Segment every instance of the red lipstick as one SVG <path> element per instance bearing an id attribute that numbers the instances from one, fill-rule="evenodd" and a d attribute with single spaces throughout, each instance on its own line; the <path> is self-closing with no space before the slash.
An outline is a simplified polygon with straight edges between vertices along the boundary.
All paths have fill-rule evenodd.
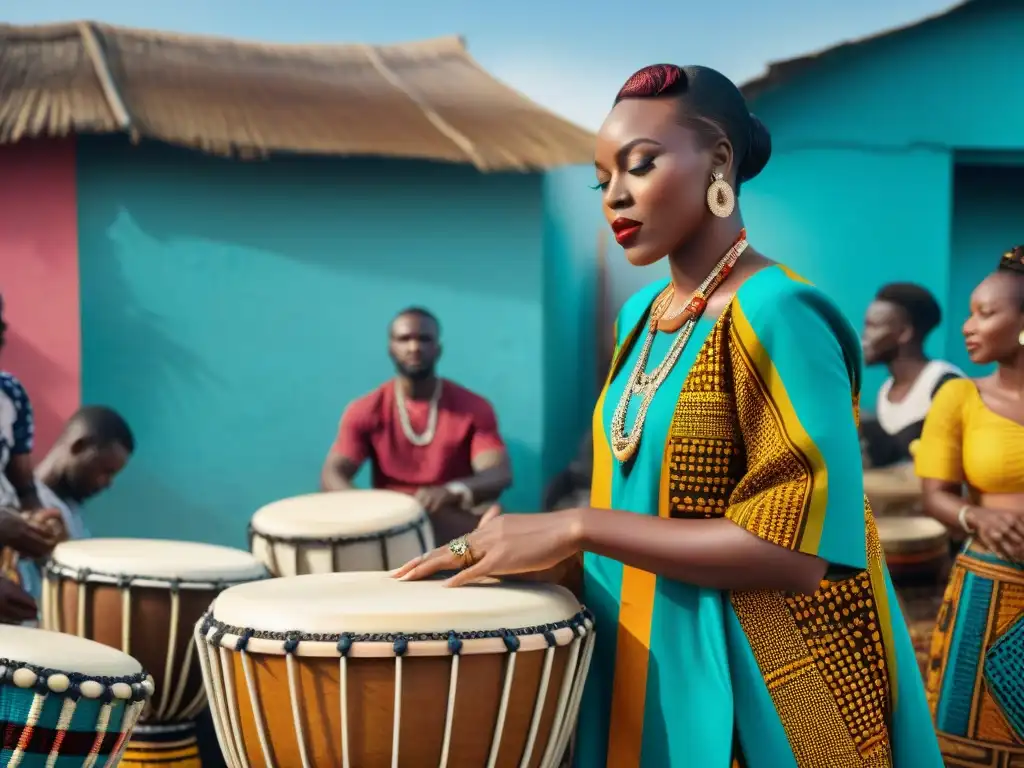
<path id="1" fill-rule="evenodd" d="M 616 241 L 623 246 L 636 237 L 642 227 L 642 223 L 628 218 L 621 217 L 614 220 L 611 225 Z"/>

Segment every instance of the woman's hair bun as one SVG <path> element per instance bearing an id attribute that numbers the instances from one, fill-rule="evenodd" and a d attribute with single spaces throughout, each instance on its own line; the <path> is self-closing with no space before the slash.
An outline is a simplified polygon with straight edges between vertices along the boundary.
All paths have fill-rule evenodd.
<path id="1" fill-rule="evenodd" d="M 767 128 L 755 115 L 751 114 L 750 119 L 749 143 L 747 152 L 738 170 L 739 178 L 741 182 L 747 181 L 757 176 L 764 168 L 770 159 L 772 150 L 771 136 Z"/>
<path id="2" fill-rule="evenodd" d="M 1005 253 L 1002 257 L 998 268 L 1001 270 L 1011 271 L 1020 274 L 1024 274 L 1024 245 L 1018 245 Z"/>

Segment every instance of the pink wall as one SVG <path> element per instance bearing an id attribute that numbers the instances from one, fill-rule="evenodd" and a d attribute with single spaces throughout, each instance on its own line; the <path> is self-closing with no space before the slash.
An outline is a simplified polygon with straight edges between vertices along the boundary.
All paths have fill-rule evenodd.
<path id="1" fill-rule="evenodd" d="M 26 142 L 11 146 L 0 146 L 0 291 L 4 298 L 4 313 L 8 324 L 7 343 L 0 355 L 0 367 L 20 377 L 34 405 L 37 431 L 36 450 L 37 460 L 52 444 L 64 422 L 80 404 L 81 380 L 80 324 L 75 144 L 71 140 Z"/>

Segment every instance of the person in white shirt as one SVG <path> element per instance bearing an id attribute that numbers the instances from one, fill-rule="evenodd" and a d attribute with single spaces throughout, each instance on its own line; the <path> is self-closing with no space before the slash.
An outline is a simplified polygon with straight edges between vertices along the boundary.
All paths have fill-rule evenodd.
<path id="1" fill-rule="evenodd" d="M 87 538 L 90 534 L 81 513 L 81 507 L 84 502 L 109 488 L 117 474 L 123 470 L 134 451 L 134 437 L 125 419 L 112 409 L 101 406 L 88 406 L 82 408 L 69 419 L 57 441 L 36 470 L 37 491 L 42 508 L 60 510 L 60 521 L 52 520 L 55 534 L 59 540 Z M 23 558 L 18 566 L 23 588 L 38 601 L 42 591 L 42 575 L 38 562 Z"/>
<path id="2" fill-rule="evenodd" d="M 893 283 L 881 287 L 866 313 L 862 341 L 865 366 L 885 365 L 891 374 L 879 390 L 874 415 L 865 414 L 862 420 L 862 439 L 869 466 L 882 467 L 911 461 L 911 444 L 920 437 L 924 421 L 936 392 L 946 381 L 966 375 L 959 368 L 945 361 L 928 359 L 923 347 L 928 336 L 941 323 L 942 311 L 934 296 L 924 287 L 911 283 Z"/>

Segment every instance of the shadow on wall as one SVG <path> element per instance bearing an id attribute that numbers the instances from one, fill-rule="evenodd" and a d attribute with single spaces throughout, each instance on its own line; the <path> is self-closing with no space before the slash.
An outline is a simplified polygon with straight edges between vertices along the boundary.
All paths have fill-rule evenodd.
<path id="1" fill-rule="evenodd" d="M 90 515 L 94 533 L 195 539 L 243 546 L 248 518 L 257 507 L 279 497 L 316 490 L 322 458 L 333 440 L 343 406 L 392 374 L 386 351 L 386 326 L 399 307 L 424 304 L 441 316 L 445 349 L 440 371 L 494 401 L 515 464 L 516 484 L 508 503 L 528 509 L 540 498 L 542 433 L 542 232 L 539 176 L 482 175 L 463 167 L 382 161 L 289 159 L 264 163 L 231 163 L 159 146 L 130 147 L 122 141 L 83 142 L 79 155 L 84 402 L 105 402 L 123 411 L 139 436 L 137 456 L 115 489 L 98 500 Z"/>

